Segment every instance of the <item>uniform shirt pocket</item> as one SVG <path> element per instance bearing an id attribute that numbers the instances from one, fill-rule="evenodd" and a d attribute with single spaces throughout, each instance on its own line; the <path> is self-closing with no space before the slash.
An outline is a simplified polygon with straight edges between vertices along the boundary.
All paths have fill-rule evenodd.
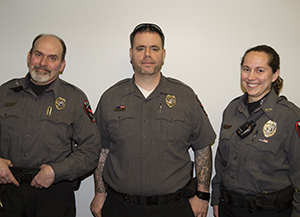
<path id="1" fill-rule="evenodd" d="M 108 112 L 107 115 L 106 128 L 108 132 L 109 140 L 113 141 L 114 142 L 119 141 L 123 139 L 130 139 L 136 133 L 133 131 L 137 130 L 137 126 L 140 126 L 134 123 L 135 119 L 135 116 L 133 111 L 127 110 L 128 111 L 124 111 L 114 112 L 116 111 Z"/>
<path id="2" fill-rule="evenodd" d="M 232 127 L 228 129 L 222 129 L 220 133 L 218 150 L 221 154 L 222 157 L 221 160 L 223 166 L 226 166 L 234 153 L 234 152 L 230 150 L 235 148 L 235 142 L 237 138 L 234 138 L 234 136 L 239 137 L 236 135 L 236 131 L 235 128 Z"/>
<path id="3" fill-rule="evenodd" d="M 20 120 L 21 114 L 21 108 L 15 107 L 5 107 L 0 109 L 0 138 L 1 148 L 2 154 L 6 157 L 8 157 L 8 153 L 10 153 L 10 150 L 15 147 L 14 145 L 18 144 L 20 138 L 18 134 L 22 132 L 22 128 L 24 128 L 24 123 Z"/>
<path id="4" fill-rule="evenodd" d="M 60 114 L 59 116 L 54 114 L 50 116 L 44 116 L 41 120 L 40 124 L 40 128 L 41 132 L 39 137 L 41 142 L 47 141 L 53 145 L 70 144 L 71 139 L 73 135 L 73 125 L 74 125 L 72 116 L 68 113 L 63 113 L 65 114 Z M 43 132 L 47 132 L 48 133 L 43 133 Z"/>
<path id="5" fill-rule="evenodd" d="M 177 112 L 174 110 L 169 110 L 164 112 L 163 109 L 161 112 L 157 112 L 155 118 L 158 123 L 157 126 L 159 127 L 156 129 L 158 134 L 156 135 L 162 135 L 164 136 L 163 141 L 165 137 L 167 140 L 172 142 L 184 139 L 187 142 L 191 133 L 191 128 L 185 125 L 185 121 L 184 114 L 183 112 Z"/>
<path id="6" fill-rule="evenodd" d="M 271 173 L 275 171 L 285 170 L 287 165 L 287 154 L 284 149 L 283 147 L 285 135 L 279 135 L 283 133 L 277 132 L 274 136 L 267 138 L 258 135 L 255 141 L 248 144 L 249 145 L 255 148 L 256 152 L 253 155 L 252 163 L 254 164 L 253 169 L 259 172 L 266 173 L 270 172 Z"/>

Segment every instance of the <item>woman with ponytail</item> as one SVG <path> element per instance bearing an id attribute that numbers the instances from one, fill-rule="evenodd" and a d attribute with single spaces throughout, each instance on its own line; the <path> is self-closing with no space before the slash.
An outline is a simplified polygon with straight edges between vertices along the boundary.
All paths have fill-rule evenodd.
<path id="1" fill-rule="evenodd" d="M 219 144 L 215 162 L 216 174 L 212 183 L 212 204 L 214 208 L 214 216 L 219 217 L 293 217 L 300 216 L 300 109 L 284 97 L 279 95 L 283 85 L 283 80 L 280 76 L 280 59 L 278 54 L 272 47 L 265 45 L 259 45 L 246 51 L 241 62 L 241 84 L 244 94 L 230 102 L 224 111 L 219 140 Z"/>

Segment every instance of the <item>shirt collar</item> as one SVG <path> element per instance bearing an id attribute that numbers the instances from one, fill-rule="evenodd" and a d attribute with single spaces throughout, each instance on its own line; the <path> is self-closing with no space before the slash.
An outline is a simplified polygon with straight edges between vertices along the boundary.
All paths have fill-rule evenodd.
<path id="1" fill-rule="evenodd" d="M 29 89 L 29 84 L 31 77 L 30 73 L 27 73 L 26 77 L 25 78 L 20 80 L 19 83 L 20 87 L 21 85 L 25 91 L 29 92 L 30 88 Z M 49 86 L 50 87 L 46 89 L 45 92 L 48 92 L 52 90 L 57 94 L 59 93 L 59 78 L 56 79 L 56 80 L 52 82 L 53 83 Z"/>
<path id="2" fill-rule="evenodd" d="M 155 89 L 153 91 L 148 98 L 152 96 L 151 95 L 155 97 L 156 96 L 162 94 L 171 94 L 174 92 L 168 84 L 166 76 L 165 78 L 161 73 L 161 77 L 159 83 Z M 135 93 L 142 96 L 142 95 L 138 89 L 134 81 L 134 74 L 133 76 L 129 81 L 124 87 L 123 92 L 123 96 L 130 94 Z"/>
<path id="3" fill-rule="evenodd" d="M 269 116 L 272 119 L 277 102 L 278 98 L 278 97 L 274 90 L 272 89 L 271 91 L 265 99 L 263 99 L 263 101 L 259 107 L 252 113 L 254 113 L 260 110 L 264 110 L 262 111 Z M 237 109 L 238 109 L 239 112 L 243 112 L 244 114 L 247 110 L 247 107 L 245 103 L 244 103 L 248 96 L 246 91 L 246 93 L 241 97 L 240 103 Z M 248 112 L 247 113 L 248 115 Z"/>

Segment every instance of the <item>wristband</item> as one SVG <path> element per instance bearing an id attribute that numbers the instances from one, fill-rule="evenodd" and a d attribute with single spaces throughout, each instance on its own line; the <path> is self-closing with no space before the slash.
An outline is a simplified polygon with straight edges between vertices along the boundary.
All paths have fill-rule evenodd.
<path id="1" fill-rule="evenodd" d="M 205 200 L 209 201 L 210 197 L 210 193 L 198 191 L 198 189 L 195 194 L 197 197 L 203 200 Z"/>

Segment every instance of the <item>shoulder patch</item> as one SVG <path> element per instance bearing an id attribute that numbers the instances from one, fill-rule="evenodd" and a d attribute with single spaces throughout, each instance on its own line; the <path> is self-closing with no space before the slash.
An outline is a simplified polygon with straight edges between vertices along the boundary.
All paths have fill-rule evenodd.
<path id="1" fill-rule="evenodd" d="M 296 124 L 296 128 L 299 138 L 300 136 L 300 122 L 299 120 Z"/>
<path id="2" fill-rule="evenodd" d="M 205 110 L 203 105 L 200 101 L 197 95 L 196 94 L 196 98 L 200 105 L 202 109 L 206 116 L 208 116 Z"/>
<path id="3" fill-rule="evenodd" d="M 96 118 L 95 120 L 94 115 L 91 108 L 90 104 L 88 100 L 86 100 L 85 102 L 84 100 L 83 106 L 86 113 L 92 122 L 94 123 L 96 122 Z"/>

